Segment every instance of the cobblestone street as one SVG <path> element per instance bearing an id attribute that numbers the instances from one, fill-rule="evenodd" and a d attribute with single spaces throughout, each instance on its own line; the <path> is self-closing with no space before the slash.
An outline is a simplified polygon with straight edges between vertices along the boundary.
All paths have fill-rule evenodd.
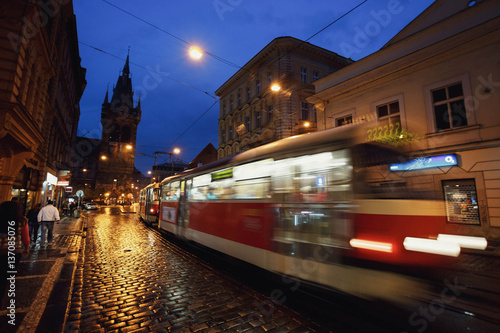
<path id="1" fill-rule="evenodd" d="M 120 214 L 118 207 L 106 207 L 101 210 L 101 214 L 89 215 L 87 235 L 76 273 L 70 309 L 66 324 L 66 332 L 107 332 L 111 331 L 130 332 L 156 332 L 160 331 L 197 332 L 243 331 L 254 332 L 321 332 L 328 331 L 287 308 L 273 303 L 267 298 L 223 275 L 166 241 L 158 231 L 146 227 L 139 221 L 136 214 Z"/>

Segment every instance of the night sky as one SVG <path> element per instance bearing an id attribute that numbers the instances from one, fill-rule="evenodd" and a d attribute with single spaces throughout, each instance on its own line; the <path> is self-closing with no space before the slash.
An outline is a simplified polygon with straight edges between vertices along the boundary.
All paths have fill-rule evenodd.
<path id="1" fill-rule="evenodd" d="M 130 62 L 135 103 L 141 93 L 142 120 L 138 128 L 135 166 L 144 173 L 152 168 L 155 159 L 137 153 L 153 155 L 155 151 L 171 151 L 175 146 L 181 149 L 180 159 L 189 162 L 210 142 L 217 148 L 217 138 L 219 107 L 214 92 L 240 68 L 276 37 L 292 36 L 305 41 L 314 35 L 309 42 L 347 57 L 358 60 L 376 51 L 431 4 L 432 0 L 368 0 L 346 0 L 342 1 L 326 0 L 188 0 L 178 1 L 156 0 L 76 0 L 74 4 L 82 64 L 87 70 L 87 85 L 80 104 L 81 110 L 78 135 L 99 139 L 101 135 L 100 113 L 107 87 L 111 95 L 130 48 Z M 215 56 L 205 55 L 198 61 L 188 57 L 189 44 L 197 46 Z M 339 20 L 320 33 L 317 33 L 335 20 Z"/>

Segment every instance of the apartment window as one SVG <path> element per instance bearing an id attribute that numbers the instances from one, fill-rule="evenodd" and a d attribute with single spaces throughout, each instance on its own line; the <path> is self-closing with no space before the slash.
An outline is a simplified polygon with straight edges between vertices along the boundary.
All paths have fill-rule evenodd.
<path id="1" fill-rule="evenodd" d="M 226 103 L 226 101 L 224 101 L 222 105 L 222 116 L 225 116 L 227 112 Z"/>
<path id="2" fill-rule="evenodd" d="M 261 91 L 261 82 L 260 80 L 256 80 L 256 94 L 259 94 Z"/>
<path id="3" fill-rule="evenodd" d="M 307 83 L 307 68 L 301 67 L 301 73 L 300 71 L 301 79 L 301 83 Z"/>
<path id="4" fill-rule="evenodd" d="M 233 138 L 233 127 L 231 126 L 230 125 L 228 130 L 229 132 L 229 140 L 232 140 Z"/>
<path id="5" fill-rule="evenodd" d="M 312 76 L 312 80 L 315 81 L 319 79 L 319 72 L 317 71 L 313 71 Z"/>
<path id="6" fill-rule="evenodd" d="M 226 132 L 225 128 L 221 128 L 223 129 L 221 131 L 222 135 L 221 139 L 222 143 L 225 143 L 226 141 Z"/>
<path id="7" fill-rule="evenodd" d="M 456 128 L 468 125 L 463 92 L 462 83 L 457 83 L 440 88 L 431 91 L 432 97 L 432 102 L 435 124 L 435 130 L 437 131 Z"/>
<path id="8" fill-rule="evenodd" d="M 468 224 L 479 225 L 480 221 L 479 209 L 476 188 L 474 179 L 460 179 L 458 180 L 450 180 L 442 181 L 445 202 L 446 206 L 447 220 L 450 223 Z"/>
<path id="9" fill-rule="evenodd" d="M 248 87 L 246 89 L 246 99 L 248 102 L 251 98 L 251 89 L 252 88 Z"/>
<path id="10" fill-rule="evenodd" d="M 274 107 L 275 106 L 271 105 L 269 107 L 268 105 L 267 114 L 267 123 L 269 123 L 272 119 L 273 115 Z"/>
<path id="11" fill-rule="evenodd" d="M 262 124 L 261 123 L 261 117 L 262 115 L 261 111 L 256 111 L 255 114 L 255 127 L 256 129 L 260 128 Z"/>
<path id="12" fill-rule="evenodd" d="M 377 115 L 379 123 L 387 125 L 391 124 L 397 127 L 399 123 L 399 129 L 401 125 L 400 116 L 400 112 L 399 101 L 392 101 L 392 102 L 381 104 L 376 107 L 377 111 Z"/>
<path id="13" fill-rule="evenodd" d="M 241 107 L 242 101 L 241 93 L 238 93 L 237 98 L 237 104 L 238 108 L 240 105 Z"/>
<path id="14" fill-rule="evenodd" d="M 300 120 L 309 120 L 310 106 L 310 104 L 305 102 L 301 102 L 301 116 Z"/>
<path id="15" fill-rule="evenodd" d="M 336 128 L 337 127 L 345 125 L 353 123 L 352 122 L 352 115 L 348 115 L 338 118 L 335 119 L 336 124 Z"/>
<path id="16" fill-rule="evenodd" d="M 247 116 L 245 118 L 245 126 L 248 132 L 252 131 L 251 130 L 250 125 L 250 118 L 251 117 Z"/>
<path id="17" fill-rule="evenodd" d="M 229 112 L 232 112 L 234 107 L 233 99 L 230 99 L 229 104 Z"/>
<path id="18" fill-rule="evenodd" d="M 268 85 L 271 86 L 273 82 L 273 74 L 272 72 L 268 72 L 267 77 Z"/>

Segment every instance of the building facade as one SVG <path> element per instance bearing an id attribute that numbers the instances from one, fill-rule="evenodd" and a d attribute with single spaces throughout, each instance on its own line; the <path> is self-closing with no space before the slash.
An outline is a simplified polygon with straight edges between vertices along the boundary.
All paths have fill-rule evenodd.
<path id="1" fill-rule="evenodd" d="M 107 90 L 101 109 L 101 118 L 102 130 L 101 139 L 95 139 L 79 137 L 77 141 L 76 150 L 79 154 L 78 162 L 75 166 L 73 181 L 75 189 L 84 191 L 84 198 L 101 199 L 105 198 L 111 202 L 123 201 L 123 197 L 130 199 L 136 197 L 136 188 L 142 180 L 142 175 L 134 168 L 136 146 L 137 130 L 142 114 L 140 101 L 134 106 L 131 75 L 129 65 L 129 56 L 127 56 L 126 62 L 114 88 L 111 100 Z"/>
<path id="2" fill-rule="evenodd" d="M 49 199 L 61 202 L 69 182 L 77 128 L 80 114 L 79 102 L 85 88 L 85 69 L 81 67 L 76 26 L 76 20 L 73 10 L 72 1 L 59 2 L 55 1 L 38 2 L 34 1 L 7 0 L 0 3 L 0 11 L 3 15 L 0 19 L 0 46 L 2 57 L 0 64 L 0 202 L 18 196 L 25 209 L 29 209 L 36 202 L 42 203 Z"/>
<path id="3" fill-rule="evenodd" d="M 396 165 L 390 170 L 384 170 L 377 175 L 386 181 L 407 183 L 414 189 L 428 192 L 430 196 L 444 201 L 449 226 L 456 232 L 467 235 L 485 236 L 491 239 L 500 239 L 500 69 L 498 61 L 500 53 L 500 2 L 492 0 L 475 1 L 461 0 L 437 0 L 426 10 L 377 52 L 315 83 L 316 94 L 308 100 L 318 109 L 318 125 L 320 129 L 342 126 L 347 122 L 372 124 L 366 135 L 368 140 L 389 140 L 393 137 L 408 139 L 404 146 L 414 160 L 406 164 Z"/>
<path id="4" fill-rule="evenodd" d="M 317 130 L 317 121 L 314 106 L 305 100 L 314 93 L 314 86 L 312 82 L 350 64 L 352 60 L 342 57 L 335 53 L 292 37 L 280 37 L 275 39 L 256 55 L 217 90 L 216 95 L 220 97 L 220 112 L 218 128 L 218 159 L 222 158 L 277 140 L 298 134 Z"/>

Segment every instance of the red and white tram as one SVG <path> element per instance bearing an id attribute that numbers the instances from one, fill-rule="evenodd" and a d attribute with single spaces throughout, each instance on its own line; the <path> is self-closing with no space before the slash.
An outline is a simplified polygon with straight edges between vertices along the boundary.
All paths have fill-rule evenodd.
<path id="1" fill-rule="evenodd" d="M 372 298 L 394 298 L 400 295 L 403 287 L 407 294 L 410 289 L 418 287 L 412 278 L 389 270 L 375 270 L 364 264 L 376 262 L 394 266 L 409 265 L 441 265 L 447 257 L 459 256 L 460 242 L 438 241 L 438 235 L 447 233 L 444 204 L 438 200 L 424 200 L 421 193 L 410 188 L 402 178 L 389 170 L 388 163 L 401 162 L 403 155 L 392 148 L 373 142 L 360 142 L 358 135 L 354 135 L 356 128 L 352 126 L 292 137 L 265 145 L 164 179 L 160 184 L 159 228 L 273 272 L 289 275 L 310 282 L 360 296 Z"/>
<path id="2" fill-rule="evenodd" d="M 140 219 L 150 225 L 158 223 L 159 215 L 159 183 L 154 183 L 147 186 L 140 191 L 139 200 L 139 215 Z"/>

